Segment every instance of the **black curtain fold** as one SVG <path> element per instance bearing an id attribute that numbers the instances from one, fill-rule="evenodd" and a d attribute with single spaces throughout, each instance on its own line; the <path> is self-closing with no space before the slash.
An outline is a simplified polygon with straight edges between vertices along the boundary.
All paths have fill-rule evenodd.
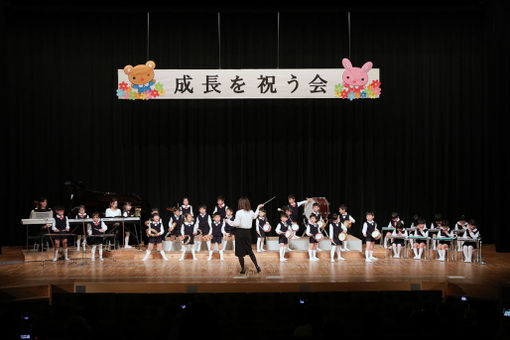
<path id="1" fill-rule="evenodd" d="M 5 244 L 22 244 L 19 219 L 28 215 L 32 201 L 40 195 L 48 196 L 51 206 L 64 199 L 64 180 L 83 180 L 90 188 L 107 191 L 138 193 L 162 209 L 188 195 L 193 205 L 204 203 L 212 207 L 218 194 L 226 195 L 228 204 L 235 207 L 238 196 L 248 194 L 253 204 L 277 195 L 269 209 L 271 222 L 276 223 L 276 207 L 283 205 L 289 192 L 301 198 L 313 195 L 328 197 L 334 211 L 344 202 L 358 221 L 352 231 L 359 236 L 365 210 L 375 210 L 378 224 L 386 224 L 392 211 L 399 211 L 407 222 L 415 212 L 429 220 L 435 212 L 442 212 L 453 224 L 461 213 L 479 220 L 485 242 L 495 243 L 499 250 L 509 250 L 503 239 L 508 233 L 502 224 L 508 169 L 501 161 L 509 154 L 502 140 L 506 134 L 508 50 L 501 42 L 508 38 L 507 5 L 491 1 L 464 11 L 447 10 L 419 11 L 408 9 L 376 11 L 360 8 L 352 11 L 351 60 L 356 67 L 371 59 L 381 71 L 382 93 L 381 99 L 352 101 L 338 100 L 175 100 L 127 101 L 115 99 L 117 68 L 146 62 L 145 11 L 121 12 L 110 11 L 36 10 L 12 7 L 5 12 L 4 59 L 16 63 L 5 69 L 6 83 L 2 110 L 7 114 L 6 171 L 7 222 L 1 230 Z M 342 58 L 348 56 L 347 12 L 342 9 L 313 11 L 298 8 L 291 11 L 280 10 L 280 68 L 340 68 Z M 158 68 L 218 68 L 217 11 L 177 11 L 151 11 L 150 56 Z M 277 8 L 257 11 L 224 10 L 221 15 L 221 68 L 276 68 L 277 54 Z"/>

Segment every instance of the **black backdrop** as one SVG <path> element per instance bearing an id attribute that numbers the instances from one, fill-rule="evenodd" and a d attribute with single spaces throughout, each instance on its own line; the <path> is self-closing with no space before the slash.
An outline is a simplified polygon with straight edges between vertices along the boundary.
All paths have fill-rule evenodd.
<path id="1" fill-rule="evenodd" d="M 496 243 L 498 250 L 510 250 L 501 240 L 510 236 L 504 223 L 508 182 L 505 117 L 508 113 L 508 48 L 503 41 L 508 40 L 507 8 L 497 2 L 454 2 L 458 5 L 407 7 L 400 6 L 360 7 L 352 9 L 352 62 L 358 66 L 371 59 L 381 71 L 382 95 L 379 100 L 204 100 L 118 101 L 115 96 L 117 68 L 146 61 L 145 13 L 143 9 L 50 6 L 44 7 L 7 5 L 2 11 L 3 105 L 7 140 L 4 145 L 6 175 L 4 181 L 7 217 L 2 224 L 3 244 L 20 244 L 24 238 L 18 220 L 28 214 L 33 200 L 42 194 L 48 196 L 51 207 L 64 199 L 64 180 L 83 180 L 89 188 L 106 191 L 139 193 L 161 209 L 187 195 L 193 204 L 214 204 L 216 195 L 224 194 L 233 207 L 242 193 L 249 196 L 253 204 L 277 194 L 278 198 L 269 208 L 274 222 L 276 207 L 284 203 L 289 192 L 299 197 L 327 196 L 334 210 L 344 201 L 358 222 L 353 232 L 359 235 L 365 209 L 375 209 L 378 224 L 387 223 L 391 211 L 398 210 L 406 221 L 416 212 L 427 218 L 440 211 L 453 222 L 461 212 L 478 220 L 486 243 Z M 341 59 L 348 54 L 346 8 L 298 6 L 280 9 L 280 68 L 341 67 Z M 218 68 L 216 9 L 157 8 L 151 9 L 150 56 L 160 68 Z M 249 10 L 222 8 L 221 68 L 276 68 L 277 41 L 276 8 L 265 7 Z"/>

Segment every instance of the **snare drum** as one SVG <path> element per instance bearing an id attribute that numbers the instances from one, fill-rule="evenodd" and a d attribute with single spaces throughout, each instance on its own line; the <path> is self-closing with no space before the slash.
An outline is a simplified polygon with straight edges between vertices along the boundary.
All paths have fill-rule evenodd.
<path id="1" fill-rule="evenodd" d="M 284 235 L 285 235 L 286 238 L 291 238 L 293 233 L 291 233 L 293 232 L 289 230 L 287 231 L 286 231 Z"/>
<path id="2" fill-rule="evenodd" d="M 269 232 L 271 229 L 271 227 L 267 222 L 262 228 L 264 232 Z"/>
<path id="3" fill-rule="evenodd" d="M 372 239 L 373 237 L 376 241 L 377 240 L 381 237 L 381 233 L 377 230 L 375 230 L 371 233 Z"/>
<path id="4" fill-rule="evenodd" d="M 314 235 L 314 237 L 317 241 L 321 241 L 323 239 L 323 235 L 320 233 L 318 233 Z"/>
<path id="5" fill-rule="evenodd" d="M 299 225 L 295 224 L 292 224 L 291 227 L 292 231 L 298 231 L 299 229 Z"/>

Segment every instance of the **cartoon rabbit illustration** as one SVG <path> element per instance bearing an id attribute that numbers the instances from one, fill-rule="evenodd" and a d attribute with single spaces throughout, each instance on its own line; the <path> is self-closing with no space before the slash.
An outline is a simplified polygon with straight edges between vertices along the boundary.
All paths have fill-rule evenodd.
<path id="1" fill-rule="evenodd" d="M 345 69 L 342 75 L 343 85 L 346 87 L 357 89 L 362 89 L 367 84 L 368 80 L 368 76 L 367 72 L 371 70 L 373 65 L 372 62 L 368 61 L 360 68 L 356 67 L 353 67 L 351 61 L 347 58 L 343 58 L 342 63 Z"/>

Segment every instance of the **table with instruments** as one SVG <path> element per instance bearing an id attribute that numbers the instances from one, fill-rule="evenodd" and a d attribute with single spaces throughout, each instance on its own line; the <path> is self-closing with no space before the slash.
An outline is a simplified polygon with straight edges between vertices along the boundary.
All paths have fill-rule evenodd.
<path id="1" fill-rule="evenodd" d="M 482 252 L 482 238 L 478 238 L 476 239 L 461 237 L 457 237 L 456 240 L 462 242 L 467 243 L 465 242 L 472 243 L 476 243 L 477 247 L 476 258 L 474 259 L 474 263 L 481 264 L 487 264 L 483 261 Z M 457 251 L 456 253 L 456 258 L 457 256 Z"/>
<path id="2" fill-rule="evenodd" d="M 380 245 L 383 245 L 384 239 L 386 236 L 385 237 L 386 232 L 392 232 L 396 229 L 393 227 L 382 227 L 381 229 L 382 233 L 382 237 L 379 239 L 380 243 Z"/>
<path id="3" fill-rule="evenodd" d="M 122 227 L 122 239 L 124 243 L 125 229 L 125 223 L 133 222 L 137 222 L 139 226 L 140 234 L 141 236 L 141 225 L 140 221 L 141 221 L 140 217 L 134 216 L 136 217 L 124 217 L 121 216 L 117 217 L 106 217 L 99 219 L 107 225 L 115 223 L 121 223 Z M 93 222 L 93 218 L 87 218 L 85 219 L 68 219 L 70 224 L 82 224 L 83 231 L 83 235 L 86 236 L 86 229 L 85 225 Z M 140 240 L 137 228 L 134 228 L 135 232 L 135 237 L 138 244 L 140 244 Z M 116 244 L 117 238 L 115 235 L 114 240 L 114 244 Z M 116 226 L 110 231 L 112 232 L 116 230 Z M 114 233 L 110 233 L 113 235 Z"/>
<path id="4" fill-rule="evenodd" d="M 21 219 L 21 224 L 26 227 L 26 248 L 28 251 L 29 247 L 29 227 L 32 225 L 49 225 L 51 226 L 54 222 L 54 218 L 30 218 L 26 219 Z M 39 233 L 41 234 L 33 237 L 34 238 L 39 238 L 41 243 L 41 250 L 42 252 L 44 248 L 43 245 L 44 237 L 42 233 Z"/>
<path id="5" fill-rule="evenodd" d="M 456 238 L 454 237 L 433 237 L 433 240 L 438 241 L 447 241 L 449 242 L 448 247 L 448 256 L 447 261 L 448 259 L 451 261 L 457 261 L 457 253 L 455 249 L 455 244 Z"/>

